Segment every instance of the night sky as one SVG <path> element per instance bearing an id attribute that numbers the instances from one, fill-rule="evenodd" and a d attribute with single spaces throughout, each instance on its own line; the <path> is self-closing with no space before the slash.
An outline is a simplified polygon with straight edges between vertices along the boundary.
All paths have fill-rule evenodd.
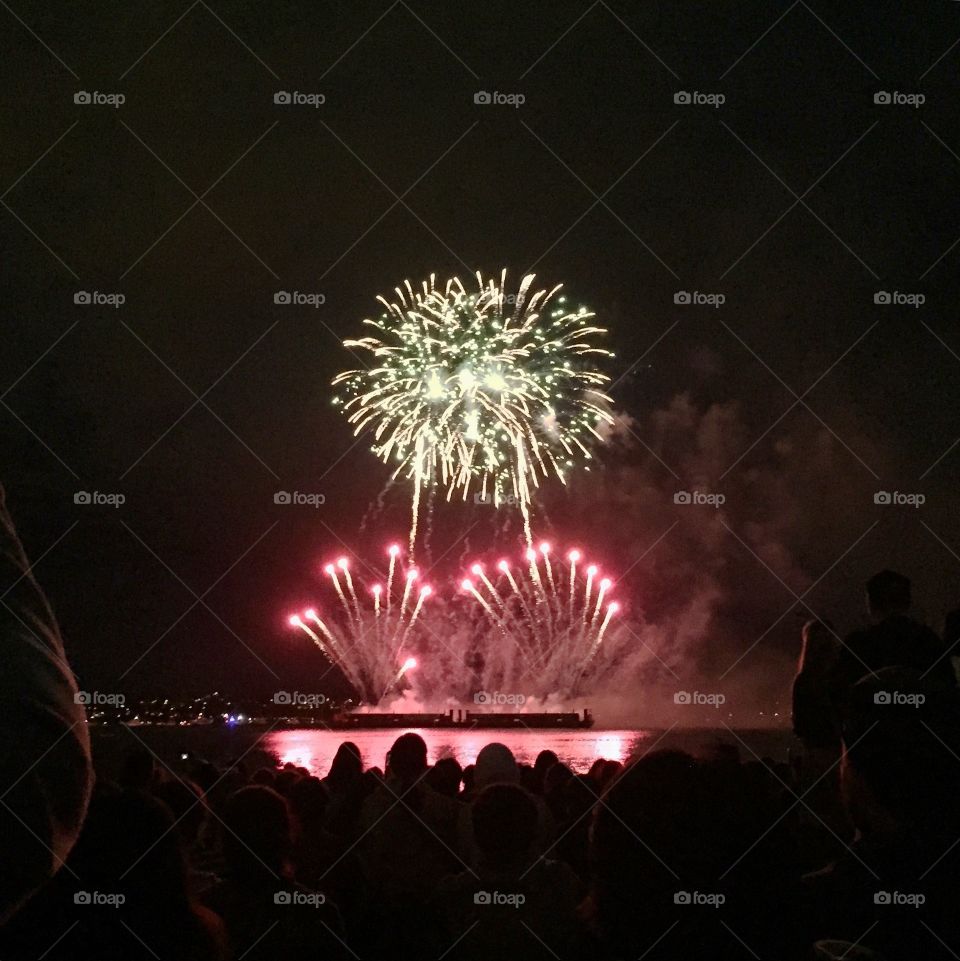
<path id="1" fill-rule="evenodd" d="M 960 530 L 957 523 L 960 211 L 960 3 L 938 0 L 919 14 L 907 4 L 705 3 L 701 4 L 368 2 L 65 4 L 0 5 L 0 167 L 3 345 L 0 355 L 0 479 L 40 580 L 54 602 L 81 685 L 136 694 L 265 693 L 319 672 L 319 653 L 283 625 L 287 611 L 318 595 L 317 564 L 347 547 L 373 554 L 408 528 L 409 488 L 399 484 L 372 510 L 389 474 L 331 405 L 331 376 L 355 363 L 341 343 L 401 280 L 507 269 L 516 284 L 527 270 L 593 308 L 607 327 L 619 427 L 591 472 L 544 489 L 539 524 L 561 542 L 590 544 L 613 570 L 630 570 L 618 592 L 653 621 L 674 615 L 693 591 L 713 599 L 710 627 L 683 644 L 684 671 L 717 677 L 748 649 L 734 675 L 762 696 L 786 689 L 801 617 L 823 615 L 847 631 L 861 620 L 861 583 L 877 569 L 893 565 L 913 577 L 919 610 L 935 627 L 960 598 Z M 491 541 L 504 519 L 486 507 L 434 505 L 431 542 L 438 582 Z M 691 488 L 724 492 L 724 510 L 675 506 L 672 493 Z M 322 509 L 274 505 L 277 489 L 324 493 Z M 121 508 L 75 505 L 77 490 L 124 494 Z M 924 493 L 923 507 L 875 505 L 875 491 Z M 322 307 L 274 305 L 277 290 L 323 294 Z M 722 307 L 674 304 L 677 290 L 724 294 Z M 123 306 L 74 304 L 76 291 L 124 294 Z M 524 95 L 522 106 L 474 103 L 477 90 Z M 923 306 L 875 304 L 877 291 L 924 295 Z M 324 94 L 323 105 L 273 103 L 276 91 Z M 724 95 L 723 105 L 674 103 L 677 91 Z M 124 95 L 123 105 L 74 103 L 76 92 Z M 877 91 L 926 97 L 923 104 L 874 102 Z"/>

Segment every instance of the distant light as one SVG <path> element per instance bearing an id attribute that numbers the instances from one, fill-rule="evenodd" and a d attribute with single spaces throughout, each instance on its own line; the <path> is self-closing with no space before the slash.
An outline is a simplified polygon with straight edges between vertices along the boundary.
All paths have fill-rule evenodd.
<path id="1" fill-rule="evenodd" d="M 620 609 L 619 603 L 615 602 L 611 602 L 608 607 L 608 611 L 611 613 L 617 613 Z"/>
<path id="2" fill-rule="evenodd" d="M 288 623 L 293 627 L 298 627 L 302 625 L 302 621 L 299 615 L 295 614 L 289 617 Z"/>
<path id="3" fill-rule="evenodd" d="M 426 585 L 421 588 L 420 595 L 426 597 L 432 595 L 432 586 Z"/>
<path id="4" fill-rule="evenodd" d="M 346 570 L 348 566 L 348 560 L 345 556 L 338 559 L 337 564 L 341 569 Z"/>
<path id="5" fill-rule="evenodd" d="M 472 573 L 478 576 L 482 574 L 482 566 L 478 563 L 476 563 L 471 566 Z"/>
<path id="6" fill-rule="evenodd" d="M 378 595 L 382 592 L 382 587 L 379 583 L 372 586 L 372 592 L 374 595 Z"/>
<path id="7" fill-rule="evenodd" d="M 417 569 L 413 568 L 407 572 L 406 576 L 408 581 L 412 581 L 416 579 L 418 575 Z"/>
<path id="8" fill-rule="evenodd" d="M 396 544 L 391 544 L 388 549 L 388 554 L 393 557 L 396 557 L 400 552 L 400 547 Z"/>
<path id="9" fill-rule="evenodd" d="M 532 548 L 527 550 L 526 555 L 527 560 L 531 561 L 531 562 L 536 560 L 536 552 Z"/>
<path id="10" fill-rule="evenodd" d="M 597 566 L 592 564 L 593 565 L 588 566 L 587 571 L 588 575 L 592 576 L 596 575 L 598 570 Z"/>
<path id="11" fill-rule="evenodd" d="M 501 559 L 497 565 L 500 570 L 505 572 L 509 569 L 509 565 L 506 559 Z"/>
<path id="12" fill-rule="evenodd" d="M 310 608 L 305 611 L 303 616 L 308 619 L 317 619 L 317 612 L 314 608 Z"/>
<path id="13" fill-rule="evenodd" d="M 541 553 L 545 555 L 549 553 L 551 549 L 551 546 L 549 542 L 542 542 L 539 547 Z"/>
<path id="14" fill-rule="evenodd" d="M 600 582 L 601 588 L 605 590 L 611 586 L 612 582 L 609 578 L 603 578 Z"/>
<path id="15" fill-rule="evenodd" d="M 324 568 L 325 573 L 332 576 L 335 572 L 334 564 L 327 564 Z"/>
<path id="16" fill-rule="evenodd" d="M 570 561 L 575 563 L 579 561 L 582 556 L 580 551 L 576 549 L 569 551 L 568 557 Z"/>
<path id="17" fill-rule="evenodd" d="M 471 591 L 473 588 L 473 582 L 469 579 L 464 579 L 461 583 L 461 587 L 466 591 Z"/>
<path id="18" fill-rule="evenodd" d="M 408 657 L 405 661 L 403 666 L 404 670 L 411 670 L 417 667 L 418 665 L 416 658 L 412 657 Z"/>

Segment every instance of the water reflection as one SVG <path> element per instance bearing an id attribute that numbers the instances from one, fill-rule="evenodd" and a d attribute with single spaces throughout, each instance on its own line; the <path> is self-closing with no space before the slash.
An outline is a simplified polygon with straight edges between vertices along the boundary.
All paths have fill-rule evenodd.
<path id="1" fill-rule="evenodd" d="M 638 753 L 649 732 L 636 730 L 502 731 L 417 730 L 427 743 L 429 763 L 446 756 L 454 756 L 464 765 L 474 763 L 481 748 L 494 741 L 502 743 L 511 749 L 518 761 L 533 764 L 540 750 L 551 750 L 575 771 L 586 772 L 597 757 L 624 762 Z M 262 749 L 281 763 L 289 763 L 306 768 L 314 775 L 325 777 L 338 746 L 347 739 L 356 743 L 362 755 L 365 766 L 384 766 L 387 752 L 401 730 L 339 731 L 297 729 L 271 732 L 262 740 Z"/>

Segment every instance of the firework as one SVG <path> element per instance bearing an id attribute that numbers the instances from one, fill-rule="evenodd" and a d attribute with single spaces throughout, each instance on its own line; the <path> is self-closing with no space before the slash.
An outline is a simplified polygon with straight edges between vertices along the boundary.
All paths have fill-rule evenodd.
<path id="1" fill-rule="evenodd" d="M 330 661 L 338 666 L 363 699 L 375 703 L 397 688 L 407 673 L 417 667 L 417 659 L 408 654 L 419 633 L 419 623 L 424 606 L 432 593 L 431 585 L 421 584 L 418 569 L 403 563 L 399 545 L 391 545 L 387 551 L 389 561 L 385 579 L 360 584 L 354 580 L 349 559 L 343 556 L 335 562 L 324 565 L 323 571 L 337 600 L 322 615 L 315 607 L 289 617 L 289 624 L 307 634 Z"/>
<path id="2" fill-rule="evenodd" d="M 534 275 L 524 276 L 516 295 L 507 295 L 505 270 L 497 281 L 476 273 L 476 286 L 469 289 L 456 277 L 438 287 L 434 274 L 416 290 L 408 281 L 396 289 L 397 301 L 378 298 L 386 311 L 377 319 L 364 321 L 377 335 L 343 342 L 346 347 L 373 355 L 371 368 L 342 372 L 333 381 L 344 393 L 333 401 L 342 407 L 356 434 L 371 434 L 374 454 L 394 468 L 393 476 L 413 480 L 410 552 L 415 548 L 421 493 L 434 484 L 445 489 L 448 501 L 458 494 L 465 501 L 472 490 L 480 501 L 513 502 L 519 506 L 530 545 L 530 497 L 542 478 L 553 474 L 562 481 L 573 466 L 591 460 L 590 444 L 600 437 L 598 426 L 612 422 L 603 388 L 609 378 L 594 367 L 594 358 L 611 354 L 593 343 L 605 330 L 590 323 L 595 315 L 583 307 L 570 311 L 556 288 L 531 292 Z"/>
<path id="3" fill-rule="evenodd" d="M 624 617 L 614 595 L 614 584 L 579 548 L 561 552 L 546 541 L 513 557 L 473 562 L 462 575 L 435 591 L 395 543 L 386 550 L 387 567 L 381 576 L 361 578 L 345 556 L 322 567 L 328 595 L 323 609 L 312 607 L 289 616 L 288 624 L 309 636 L 330 662 L 340 668 L 362 701 L 373 705 L 411 691 L 419 703 L 442 706 L 470 701 L 481 691 L 511 692 L 541 703 L 563 704 L 590 694 L 633 687 L 639 677 L 652 678 L 665 663 L 664 635 L 642 621 Z"/>
<path id="4" fill-rule="evenodd" d="M 563 557 L 554 554 L 551 544 L 545 541 L 536 548 L 527 548 L 523 563 L 513 564 L 505 558 L 498 561 L 491 572 L 482 563 L 471 564 L 470 575 L 461 580 L 461 590 L 479 605 L 485 625 L 484 657 L 487 676 L 542 697 L 553 695 L 571 697 L 579 694 L 584 677 L 597 675 L 597 667 L 611 660 L 602 656 L 605 638 L 620 605 L 609 597 L 613 582 L 600 574 L 596 564 L 586 563 L 580 550 L 572 549 Z"/>

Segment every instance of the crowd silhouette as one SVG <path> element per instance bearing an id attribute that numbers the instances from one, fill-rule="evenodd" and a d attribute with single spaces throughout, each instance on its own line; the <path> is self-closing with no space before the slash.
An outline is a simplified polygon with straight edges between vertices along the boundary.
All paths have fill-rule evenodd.
<path id="1" fill-rule="evenodd" d="M 586 774 L 574 771 L 550 750 L 524 765 L 502 743 L 488 743 L 467 768 L 451 756 L 429 763 L 425 740 L 413 732 L 399 735 L 380 768 L 366 766 L 357 745 L 345 741 L 322 779 L 293 764 L 248 771 L 242 760 L 221 765 L 192 758 L 176 769 L 140 746 L 127 755 L 114 784 L 102 777 L 93 785 L 87 734 L 55 625 L 0 504 L 3 561 L 14 606 L 0 611 L 5 660 L 0 691 L 5 709 L 1 785 L 0 958 L 194 961 L 280 959 L 559 959 L 602 961 L 633 959 L 870 959 L 888 961 L 959 957 L 960 949 L 960 727 L 954 659 L 959 617 L 952 615 L 942 638 L 910 617 L 910 581 L 886 570 L 866 585 L 873 626 L 843 638 L 825 621 L 807 623 L 793 694 L 797 748 L 788 761 L 739 757 L 735 748 L 720 746 L 703 756 L 655 748 L 626 765 L 599 757 Z"/>

